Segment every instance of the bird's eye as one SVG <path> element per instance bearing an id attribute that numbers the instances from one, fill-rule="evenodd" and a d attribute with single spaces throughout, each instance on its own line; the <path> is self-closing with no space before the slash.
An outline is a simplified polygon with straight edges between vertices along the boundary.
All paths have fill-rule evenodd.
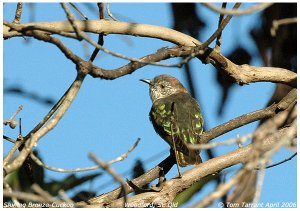
<path id="1" fill-rule="evenodd" d="M 162 83 L 160 86 L 161 89 L 164 89 L 165 87 Z"/>

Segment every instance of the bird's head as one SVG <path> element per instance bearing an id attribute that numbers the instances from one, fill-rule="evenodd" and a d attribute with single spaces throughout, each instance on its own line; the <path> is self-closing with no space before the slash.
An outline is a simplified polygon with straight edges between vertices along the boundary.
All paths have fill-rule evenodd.
<path id="1" fill-rule="evenodd" d="M 180 82 L 179 80 L 178 80 L 174 77 L 167 75 L 160 75 L 151 80 L 149 79 L 142 79 L 140 80 L 148 84 L 149 84 L 149 89 L 152 102 L 154 102 L 159 99 L 167 97 L 176 93 L 187 93 L 187 91 L 184 87 Z"/>

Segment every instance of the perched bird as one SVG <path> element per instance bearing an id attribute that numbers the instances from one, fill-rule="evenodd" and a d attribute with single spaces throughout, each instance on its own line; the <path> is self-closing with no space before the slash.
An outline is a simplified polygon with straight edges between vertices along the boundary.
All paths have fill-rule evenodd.
<path id="1" fill-rule="evenodd" d="M 178 165 L 182 167 L 194 164 L 200 164 L 202 161 L 199 154 L 201 150 L 193 150 L 188 148 L 186 144 L 196 144 L 200 143 L 199 137 L 203 131 L 203 120 L 200 108 L 197 102 L 188 92 L 180 82 L 174 77 L 167 75 L 159 75 L 152 80 L 146 79 L 142 79 L 140 80 L 150 85 L 150 94 L 153 104 L 149 115 L 155 130 L 171 147 L 175 153 L 176 158 Z"/>

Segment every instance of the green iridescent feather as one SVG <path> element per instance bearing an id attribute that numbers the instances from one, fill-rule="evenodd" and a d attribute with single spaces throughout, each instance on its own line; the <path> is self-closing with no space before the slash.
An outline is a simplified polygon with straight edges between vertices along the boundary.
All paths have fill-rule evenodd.
<path id="1" fill-rule="evenodd" d="M 150 112 L 150 119 L 154 126 L 156 132 L 170 145 L 172 149 L 176 152 L 178 160 L 180 166 L 185 166 L 193 164 L 198 164 L 202 161 L 199 154 L 200 150 L 192 150 L 187 148 L 186 143 L 195 144 L 199 143 L 199 137 L 203 131 L 203 120 L 199 105 L 188 93 L 177 93 L 164 98 L 159 99 L 154 102 Z M 173 145 L 173 140 L 174 138 L 176 150 L 175 151 Z"/>

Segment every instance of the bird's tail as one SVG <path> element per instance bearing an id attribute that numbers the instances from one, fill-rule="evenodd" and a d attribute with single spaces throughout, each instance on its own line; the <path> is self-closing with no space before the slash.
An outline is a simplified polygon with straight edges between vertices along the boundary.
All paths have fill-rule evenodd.
<path id="1" fill-rule="evenodd" d="M 187 155 L 179 151 L 176 151 L 176 154 L 178 161 L 179 166 L 184 167 L 188 165 L 197 165 L 203 162 L 199 154 L 199 150 L 189 150 L 189 154 Z"/>

